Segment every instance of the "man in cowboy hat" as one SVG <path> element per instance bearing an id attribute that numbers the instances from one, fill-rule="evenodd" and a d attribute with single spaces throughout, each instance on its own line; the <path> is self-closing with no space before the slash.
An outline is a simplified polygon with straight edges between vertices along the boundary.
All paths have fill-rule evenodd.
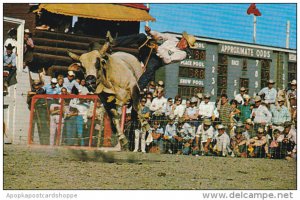
<path id="1" fill-rule="evenodd" d="M 268 82 L 268 87 L 266 87 L 262 89 L 261 90 L 258 94 L 260 96 L 264 96 L 265 103 L 272 104 L 274 104 L 276 99 L 277 94 L 277 90 L 273 88 L 273 87 L 275 83 L 271 78 Z"/>
<path id="2" fill-rule="evenodd" d="M 242 112 L 240 112 L 240 120 L 244 123 L 246 119 L 250 118 L 251 113 L 250 96 L 246 94 L 244 94 L 243 97 L 243 101 L 244 103 L 239 106 L 238 105 L 238 109 Z"/>
<path id="3" fill-rule="evenodd" d="M 210 150 L 210 144 L 212 141 L 214 134 L 214 130 L 212 126 L 211 127 L 212 123 L 210 119 L 204 119 L 202 124 L 198 127 L 196 134 L 195 140 L 195 144 L 196 148 L 200 148 L 203 153 L 204 154 L 208 154 Z"/>
<path id="4" fill-rule="evenodd" d="M 250 118 L 249 118 L 245 120 L 244 125 L 244 132 L 242 133 L 244 137 L 248 140 L 256 136 L 256 134 L 253 127 L 254 124 Z"/>
<path id="5" fill-rule="evenodd" d="M 210 95 L 211 94 L 208 93 L 204 94 L 204 101 L 201 102 L 199 106 L 199 117 L 202 119 L 209 118 L 207 119 L 212 119 L 214 115 L 215 106 L 213 102 L 210 102 Z"/>
<path id="6" fill-rule="evenodd" d="M 265 131 L 263 127 L 259 127 L 257 131 L 257 136 L 247 141 L 247 143 L 246 143 L 248 147 L 249 156 L 252 157 L 262 158 L 266 156 L 265 155 L 266 151 L 265 146 L 267 143 L 267 139 L 265 135 Z"/>
<path id="7" fill-rule="evenodd" d="M 33 57 L 33 55 L 34 43 L 31 37 L 32 35 L 32 33 L 28 30 L 30 29 L 25 29 L 24 34 L 24 59 L 23 63 L 24 61 L 24 67 L 23 65 L 24 69 L 31 61 L 32 63 Z"/>
<path id="8" fill-rule="evenodd" d="M 79 94 L 81 92 L 80 90 L 80 86 L 78 82 L 75 79 L 75 73 L 72 71 L 68 71 L 68 73 L 67 77 L 64 78 L 64 82 L 63 85 L 66 89 L 67 87 L 68 92 L 71 93 L 73 88 L 76 88 Z"/>
<path id="9" fill-rule="evenodd" d="M 291 87 L 287 92 L 287 97 L 290 98 L 292 96 L 297 97 L 297 81 L 296 80 L 292 80 L 290 84 L 291 86 Z"/>
<path id="10" fill-rule="evenodd" d="M 17 32 L 16 28 L 12 28 L 7 32 L 8 38 L 5 40 L 4 45 L 4 46 L 8 46 L 6 45 L 10 44 L 15 47 L 17 46 Z M 16 52 L 16 48 L 15 48 L 12 50 L 17 56 Z M 5 48 L 4 51 L 5 53 Z"/>
<path id="11" fill-rule="evenodd" d="M 116 40 L 113 40 L 109 31 L 107 34 L 107 39 L 111 42 L 113 47 L 123 46 L 126 47 L 135 44 L 139 45 L 139 57 L 141 61 L 146 65 L 146 70 L 140 78 L 138 83 L 140 90 L 143 90 L 147 85 L 150 80 L 154 78 L 155 71 L 164 65 L 173 62 L 181 61 L 187 57 L 187 51 L 189 47 L 193 47 L 196 40 L 194 36 L 190 35 L 185 32 L 184 31 L 180 40 L 174 35 L 167 33 L 160 33 L 155 31 L 151 31 L 151 27 L 145 26 L 145 31 L 147 35 L 142 33 L 135 35 L 131 35 L 117 38 Z M 154 42 L 147 46 L 150 36 Z M 149 54 L 149 46 L 152 50 L 151 51 L 156 54 Z"/>
<path id="12" fill-rule="evenodd" d="M 273 130 L 278 129 L 282 131 L 283 127 L 282 129 L 283 124 L 287 121 L 291 121 L 291 117 L 290 113 L 287 108 L 284 104 L 285 100 L 286 99 L 281 96 L 279 96 L 278 101 L 279 106 L 271 105 L 270 108 L 272 115 L 272 128 Z"/>
<path id="13" fill-rule="evenodd" d="M 252 111 L 251 116 L 251 118 L 254 117 L 254 128 L 256 131 L 258 127 L 261 126 L 266 126 L 266 125 L 271 123 L 272 115 L 268 109 L 263 103 L 262 105 L 262 101 L 260 97 L 261 96 L 256 96 L 254 100 L 255 100 L 255 107 Z"/>
<path id="14" fill-rule="evenodd" d="M 221 124 L 217 126 L 218 131 L 218 135 L 216 137 L 216 143 L 213 149 L 216 154 L 216 155 L 220 156 L 224 156 L 224 157 L 228 155 L 229 154 L 231 154 L 232 150 L 230 148 L 230 139 L 228 135 L 225 131 L 225 127 Z"/>
<path id="15" fill-rule="evenodd" d="M 4 52 L 3 59 L 3 68 L 4 72 L 6 72 L 4 76 L 4 86 L 7 87 L 17 83 L 16 76 L 16 56 L 14 52 L 13 54 L 13 50 L 15 47 L 10 44 L 9 43 L 6 47 L 5 45 L 6 51 Z"/>

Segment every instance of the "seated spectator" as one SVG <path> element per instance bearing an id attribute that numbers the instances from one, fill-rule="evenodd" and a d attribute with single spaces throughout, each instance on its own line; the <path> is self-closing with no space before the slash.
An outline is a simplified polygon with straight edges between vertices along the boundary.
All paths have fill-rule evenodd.
<path id="1" fill-rule="evenodd" d="M 214 153 L 218 156 L 223 156 L 223 157 L 227 156 L 227 155 L 232 153 L 232 150 L 230 148 L 230 139 L 228 135 L 225 131 L 225 127 L 221 124 L 219 124 L 217 130 L 218 128 L 218 135 L 216 137 L 216 143 L 214 147 L 213 148 Z"/>
<path id="2" fill-rule="evenodd" d="M 154 121 L 149 133 L 149 135 L 146 141 L 147 145 L 151 147 L 149 147 L 149 152 L 152 153 L 162 153 L 164 152 L 163 141 L 162 136 L 163 138 L 164 133 L 163 129 L 160 125 L 160 122 L 158 121 Z"/>
<path id="3" fill-rule="evenodd" d="M 174 122 L 175 117 L 171 115 L 168 119 L 168 123 L 165 128 L 165 132 L 163 137 L 165 146 L 166 150 L 165 152 L 167 152 L 171 154 L 175 153 L 176 149 L 176 140 L 174 136 L 175 136 L 178 134 L 176 133 L 177 129 L 176 124 Z"/>
<path id="4" fill-rule="evenodd" d="M 233 151 L 233 155 L 237 157 L 247 157 L 247 148 L 246 144 L 247 140 L 246 139 L 243 135 L 242 133 L 242 129 L 236 129 L 235 131 L 235 135 L 231 140 L 231 148 Z"/>
<path id="5" fill-rule="evenodd" d="M 260 127 L 259 127 L 257 131 L 257 136 L 247 141 L 248 150 L 248 154 L 250 157 L 257 158 L 264 158 L 266 154 L 266 148 L 265 148 L 267 143 L 267 139 L 265 135 L 265 131 L 264 128 Z"/>
<path id="6" fill-rule="evenodd" d="M 198 127 L 196 134 L 195 141 L 195 146 L 194 150 L 198 150 L 199 152 L 199 147 L 202 154 L 203 155 L 210 155 L 212 149 L 211 146 L 212 140 L 214 136 L 214 130 L 212 126 L 212 123 L 210 119 L 204 119 L 202 124 Z"/>
<path id="7" fill-rule="evenodd" d="M 13 50 L 15 47 L 10 44 L 9 43 L 6 47 L 5 45 L 6 50 L 4 53 L 3 57 L 3 61 L 4 81 L 4 89 L 7 93 L 7 87 L 8 87 L 17 83 L 16 76 L 16 70 L 17 72 L 16 65 L 16 56 L 14 52 L 13 54 Z"/>

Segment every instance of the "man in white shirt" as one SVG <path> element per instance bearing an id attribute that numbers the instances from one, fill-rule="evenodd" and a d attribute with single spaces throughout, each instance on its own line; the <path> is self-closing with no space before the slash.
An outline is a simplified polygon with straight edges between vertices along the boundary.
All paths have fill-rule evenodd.
<path id="1" fill-rule="evenodd" d="M 236 95 L 235 94 L 235 99 L 238 103 L 239 105 L 243 105 L 244 103 L 244 96 L 246 93 L 246 89 L 243 87 L 240 88 L 240 93 Z"/>
<path id="2" fill-rule="evenodd" d="M 179 118 L 182 118 L 185 112 L 186 106 L 182 104 L 182 98 L 180 97 L 176 97 L 175 99 L 175 103 L 172 108 L 174 116 L 175 116 L 177 121 L 178 121 Z"/>
<path id="3" fill-rule="evenodd" d="M 219 124 L 217 130 L 218 128 L 218 135 L 216 137 L 216 143 L 213 149 L 215 153 L 219 156 L 223 156 L 224 157 L 228 155 L 228 154 L 232 152 L 232 150 L 230 148 L 230 139 L 228 135 L 225 131 L 225 127 L 221 124 Z"/>
<path id="4" fill-rule="evenodd" d="M 256 131 L 258 127 L 262 125 L 263 126 L 265 126 L 271 123 L 272 115 L 270 111 L 268 109 L 263 103 L 262 105 L 261 98 L 258 96 L 256 96 L 255 99 L 255 107 L 252 111 L 251 116 L 251 118 L 254 117 L 254 119 L 253 121 L 255 125 L 254 124 L 254 128 Z"/>
<path id="5" fill-rule="evenodd" d="M 211 125 L 211 120 L 209 119 L 204 119 L 203 123 L 199 126 L 197 130 L 195 139 L 196 147 L 196 148 L 200 146 L 201 151 L 205 154 L 208 154 L 209 150 L 210 142 L 211 144 L 214 134 L 214 130 L 212 126 Z"/>
<path id="6" fill-rule="evenodd" d="M 199 115 L 201 119 L 207 118 L 211 119 L 214 114 L 215 106 L 213 102 L 210 102 L 210 96 L 208 93 L 204 95 L 204 101 L 201 102 L 199 106 Z"/>
<path id="7" fill-rule="evenodd" d="M 158 96 L 155 98 L 153 100 L 150 107 L 150 111 L 154 112 L 152 114 L 152 115 L 154 118 L 157 117 L 163 117 L 165 114 L 165 110 L 167 102 L 167 100 L 164 96 L 164 90 L 162 89 L 161 88 L 158 92 Z"/>

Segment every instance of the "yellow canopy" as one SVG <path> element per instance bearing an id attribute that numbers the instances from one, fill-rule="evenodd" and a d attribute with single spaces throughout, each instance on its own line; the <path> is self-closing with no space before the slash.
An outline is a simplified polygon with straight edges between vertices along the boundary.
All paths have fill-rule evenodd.
<path id="1" fill-rule="evenodd" d="M 117 21 L 156 21 L 146 10 L 134 8 L 126 6 L 115 4 L 40 4 L 38 9 L 34 12 L 42 11 L 40 10 L 44 9 L 52 13 L 60 14 L 65 15 L 72 16 L 76 16 L 86 18 L 90 18 L 102 20 Z"/>

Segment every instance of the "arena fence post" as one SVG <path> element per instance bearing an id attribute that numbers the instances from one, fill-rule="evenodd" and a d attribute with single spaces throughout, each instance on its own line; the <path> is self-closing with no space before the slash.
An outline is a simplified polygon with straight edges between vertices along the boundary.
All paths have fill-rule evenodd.
<path id="1" fill-rule="evenodd" d="M 65 99 L 61 98 L 60 106 L 60 110 L 59 123 L 57 130 L 57 132 L 56 145 L 59 145 L 59 143 L 61 135 L 61 133 L 62 119 L 64 104 L 64 100 Z"/>
<path id="2" fill-rule="evenodd" d="M 90 132 L 89 143 L 89 147 L 93 146 L 92 145 L 92 140 L 94 129 L 94 125 L 96 112 L 97 104 L 97 98 L 94 99 L 94 104 L 93 113 L 91 125 Z"/>
<path id="3" fill-rule="evenodd" d="M 126 109 L 127 109 L 126 105 L 123 105 L 122 110 L 122 115 L 121 122 L 120 127 L 121 125 L 120 129 L 121 127 L 121 131 L 124 135 L 124 128 L 126 116 Z"/>
<path id="4" fill-rule="evenodd" d="M 36 100 L 36 96 L 33 96 L 31 100 L 30 115 L 30 119 L 29 121 L 30 125 L 29 123 L 28 138 L 28 144 L 30 145 L 32 142 L 32 138 L 31 140 L 32 134 L 32 130 L 33 126 L 32 128 L 34 115 L 35 110 L 34 112 L 34 107 Z"/>

